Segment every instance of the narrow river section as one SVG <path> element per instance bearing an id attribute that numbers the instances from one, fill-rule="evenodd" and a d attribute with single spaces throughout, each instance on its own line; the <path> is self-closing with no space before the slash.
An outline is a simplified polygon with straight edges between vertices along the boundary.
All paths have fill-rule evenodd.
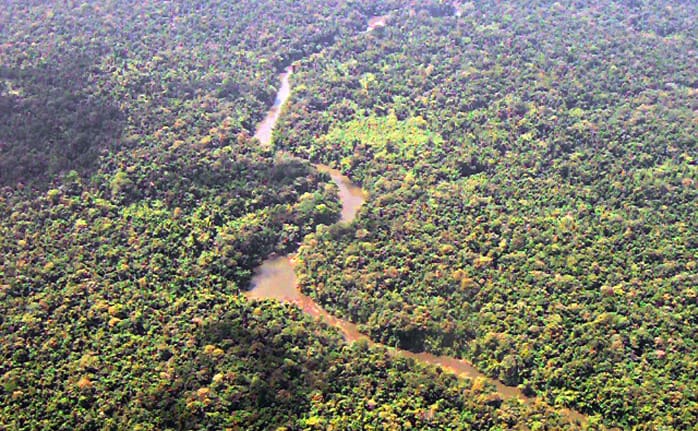
<path id="1" fill-rule="evenodd" d="M 288 66 L 285 72 L 280 75 L 281 86 L 277 92 L 274 103 L 263 120 L 258 126 L 254 137 L 258 139 L 263 146 L 267 146 L 271 145 L 272 136 L 273 130 L 278 120 L 281 113 L 281 109 L 290 96 L 291 90 L 290 81 L 290 77 L 293 72 L 293 66 Z"/>
<path id="2" fill-rule="evenodd" d="M 338 186 L 338 194 L 342 206 L 340 222 L 350 223 L 354 220 L 360 208 L 364 203 L 368 197 L 366 192 L 362 188 L 355 184 L 347 177 L 337 170 L 325 165 L 317 164 L 315 166 L 318 171 L 329 174 L 334 183 Z"/>
<path id="3" fill-rule="evenodd" d="M 272 299 L 295 304 L 307 314 L 340 330 L 348 342 L 363 340 L 373 346 L 383 346 L 370 340 L 368 336 L 360 332 L 356 324 L 333 316 L 325 310 L 310 297 L 300 292 L 294 269 L 295 262 L 293 255 L 270 257 L 255 269 L 251 284 L 251 289 L 244 294 L 249 300 L 259 300 Z M 502 399 L 518 399 L 526 403 L 533 403 L 535 398 L 527 397 L 516 387 L 507 386 L 495 379 L 490 378 L 481 373 L 469 361 L 446 356 L 439 356 L 424 352 L 416 353 L 405 350 L 384 346 L 392 355 L 411 358 L 420 363 L 433 365 L 460 377 L 472 379 L 482 379 L 493 385 Z M 339 196 L 342 206 L 340 222 L 352 223 L 368 195 L 358 186 L 337 170 L 325 165 L 314 165 L 319 171 L 327 173 L 339 188 Z M 254 136 L 265 146 L 271 145 L 272 133 L 284 105 L 291 93 L 290 78 L 293 72 L 293 66 L 289 66 L 280 76 L 281 84 L 274 103 L 266 117 L 259 125 Z M 578 411 L 567 409 L 557 409 L 573 423 L 587 423 L 587 418 Z M 372 17 L 368 23 L 367 33 L 386 24 L 387 16 Z"/>

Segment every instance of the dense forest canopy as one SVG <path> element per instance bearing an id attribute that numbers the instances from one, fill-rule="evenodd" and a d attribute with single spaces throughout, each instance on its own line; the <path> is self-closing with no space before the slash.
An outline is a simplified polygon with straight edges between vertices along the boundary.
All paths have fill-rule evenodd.
<path id="1" fill-rule="evenodd" d="M 372 337 L 389 345 L 466 356 L 484 371 L 508 383 L 530 385 L 552 404 L 571 405 L 621 426 L 691 428 L 698 419 L 696 362 L 698 210 L 696 39 L 696 5 L 683 2 L 635 3 L 599 1 L 581 5 L 568 2 L 481 2 L 463 5 L 456 16 L 444 17 L 406 10 L 392 14 L 390 25 L 365 38 L 346 39 L 301 64 L 289 111 L 277 133 L 277 143 L 301 156 L 336 165 L 361 182 L 372 196 L 353 228 L 321 231 L 302 247 L 300 255 L 303 288 L 333 312 L 362 324 Z"/>
<path id="2" fill-rule="evenodd" d="M 0 349 L 0 429 L 532 429 L 692 429 L 698 421 L 698 207 L 698 5 L 684 1 L 396 1 L 152 1 L 108 0 L 97 2 L 3 0 L 0 9 Z M 363 342 L 346 344 L 338 331 L 310 318 L 293 305 L 244 299 L 253 271 L 267 256 L 297 251 L 300 288 L 333 313 L 358 323 L 374 341 L 415 351 L 442 353 L 469 359 L 487 374 L 539 396 L 534 403 L 505 401 L 485 382 L 464 380 Z M 309 162 L 333 165 L 362 185 L 371 196 L 353 223 L 336 225 L 341 208 L 335 185 Z M 293 63 L 292 96 L 274 133 L 274 148 L 262 146 L 252 135 L 274 100 L 280 72 Z M 558 410 L 570 406 L 590 416 L 585 425 L 567 423 Z M 365 32 L 369 18 L 387 14 L 387 25 Z"/>

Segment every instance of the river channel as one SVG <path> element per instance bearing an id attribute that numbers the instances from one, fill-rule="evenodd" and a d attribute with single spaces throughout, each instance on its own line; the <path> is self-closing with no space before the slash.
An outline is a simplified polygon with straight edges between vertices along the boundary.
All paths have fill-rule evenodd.
<path id="1" fill-rule="evenodd" d="M 333 316 L 325 310 L 311 298 L 299 291 L 294 268 L 294 255 L 272 256 L 255 269 L 251 284 L 251 289 L 244 294 L 251 300 L 272 299 L 294 303 L 306 313 L 340 330 L 348 342 L 354 342 L 358 340 L 365 340 L 372 346 L 382 346 L 370 340 L 368 336 L 360 332 L 356 324 Z M 393 355 L 411 358 L 421 363 L 437 366 L 460 377 L 472 379 L 481 378 L 492 384 L 502 399 L 519 399 L 526 403 L 533 403 L 536 397 L 526 397 L 519 388 L 505 385 L 499 381 L 485 376 L 466 360 L 445 356 L 439 356 L 424 352 L 419 353 L 383 346 Z M 329 175 L 339 190 L 339 198 L 342 204 L 341 218 L 339 222 L 350 223 L 355 219 L 360 208 L 367 199 L 367 194 L 347 177 L 337 170 L 325 165 L 315 165 L 316 169 Z M 293 73 L 293 66 L 289 66 L 280 76 L 281 85 L 277 93 L 276 98 L 266 117 L 259 125 L 254 136 L 265 146 L 271 145 L 273 131 L 285 103 L 291 95 L 291 87 L 290 78 Z M 579 412 L 569 409 L 559 409 L 571 422 L 586 423 L 588 419 Z M 367 32 L 386 25 L 387 16 L 380 16 L 369 19 Z"/>

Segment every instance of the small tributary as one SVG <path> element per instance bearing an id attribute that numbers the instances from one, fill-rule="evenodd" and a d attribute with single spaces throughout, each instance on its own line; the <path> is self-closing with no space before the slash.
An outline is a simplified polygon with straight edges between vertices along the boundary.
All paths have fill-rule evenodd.
<path id="1" fill-rule="evenodd" d="M 370 340 L 368 336 L 360 332 L 356 324 L 333 316 L 325 310 L 310 297 L 300 292 L 294 269 L 294 255 L 272 256 L 255 269 L 251 284 L 251 289 L 244 294 L 251 300 L 271 299 L 294 303 L 306 313 L 340 330 L 348 342 L 365 340 L 372 346 L 382 346 Z M 421 363 L 437 366 L 458 376 L 471 379 L 480 378 L 492 384 L 502 399 L 519 399 L 527 403 L 532 403 L 536 397 L 526 397 L 519 388 L 505 385 L 499 381 L 485 376 L 466 360 L 445 356 L 439 356 L 424 352 L 416 353 L 400 349 L 384 346 L 393 355 L 411 358 Z M 367 193 L 336 169 L 323 165 L 315 165 L 316 169 L 329 175 L 339 189 L 339 198 L 342 204 L 340 223 L 351 223 L 355 218 L 360 208 L 367 200 Z M 293 67 L 289 66 L 280 76 L 281 84 L 274 103 L 268 112 L 266 117 L 259 125 L 254 136 L 265 146 L 271 145 L 272 133 L 281 113 L 281 109 L 291 94 L 290 78 L 293 73 Z M 386 24 L 387 16 L 372 17 L 368 23 L 367 33 Z M 586 417 L 577 411 L 566 409 L 561 411 L 572 421 L 583 423 L 587 421 Z"/>

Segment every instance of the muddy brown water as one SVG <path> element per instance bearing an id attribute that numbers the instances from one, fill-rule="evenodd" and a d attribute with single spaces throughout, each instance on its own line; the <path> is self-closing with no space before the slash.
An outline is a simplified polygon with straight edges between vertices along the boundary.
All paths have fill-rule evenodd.
<path id="1" fill-rule="evenodd" d="M 309 297 L 302 294 L 297 287 L 297 281 L 294 270 L 293 255 L 273 256 L 264 261 L 255 271 L 251 283 L 252 289 L 247 292 L 248 299 L 265 299 L 270 298 L 294 303 L 307 312 L 315 317 L 319 317 L 331 324 L 341 329 L 348 341 L 353 341 L 367 337 L 360 333 L 354 324 L 336 318 L 325 311 Z M 351 223 L 356 217 L 358 211 L 365 201 L 367 194 L 358 186 L 337 170 L 324 165 L 315 165 L 319 171 L 328 173 L 339 189 L 339 198 L 342 204 L 340 222 Z"/>
<path id="2" fill-rule="evenodd" d="M 254 137 L 258 139 L 263 145 L 268 146 L 271 144 L 273 130 L 278 120 L 281 113 L 281 109 L 290 96 L 291 90 L 290 81 L 290 77 L 293 71 L 293 66 L 288 66 L 285 72 L 280 75 L 281 86 L 277 92 L 274 104 L 272 105 L 263 121 L 258 125 Z"/>
<path id="3" fill-rule="evenodd" d="M 333 316 L 325 310 L 310 297 L 300 292 L 294 268 L 294 255 L 270 257 L 255 269 L 251 284 L 251 289 L 244 294 L 250 300 L 274 299 L 295 304 L 307 314 L 340 330 L 348 342 L 363 340 L 374 346 L 383 346 L 374 342 L 359 330 L 356 324 Z M 518 399 L 526 403 L 535 403 L 536 397 L 527 397 L 516 387 L 508 386 L 479 372 L 472 364 L 465 360 L 447 356 L 439 356 L 425 352 L 416 353 L 383 345 L 393 355 L 410 358 L 420 363 L 439 367 L 460 377 L 472 379 L 482 379 L 492 384 L 502 399 Z M 339 196 L 342 206 L 340 222 L 351 223 L 368 197 L 366 192 L 339 171 L 324 165 L 315 165 L 319 171 L 328 173 L 339 189 Z M 281 110 L 291 94 L 290 78 L 294 68 L 290 66 L 280 76 L 281 85 L 278 91 L 274 105 L 270 109 L 265 118 L 259 125 L 254 136 L 264 145 L 271 145 L 272 132 L 281 114 Z M 572 409 L 559 409 L 571 422 L 586 423 L 587 417 Z M 380 16 L 369 19 L 367 32 L 386 24 L 387 16 Z"/>
<path id="4" fill-rule="evenodd" d="M 280 301 L 293 303 L 307 314 L 327 324 L 340 330 L 347 342 L 353 342 L 364 339 L 371 346 L 383 346 L 372 341 L 369 337 L 361 332 L 356 324 L 333 316 L 308 296 L 299 291 L 294 268 L 294 257 L 290 255 L 273 257 L 265 261 L 261 266 L 256 269 L 251 283 L 253 288 L 246 293 L 247 298 L 253 300 L 275 299 Z M 518 399 L 528 404 L 535 403 L 536 397 L 526 397 L 518 387 L 507 386 L 495 379 L 490 378 L 477 370 L 472 364 L 465 360 L 452 357 L 435 355 L 427 352 L 416 353 L 401 349 L 385 346 L 392 355 L 411 358 L 420 363 L 439 367 L 446 372 L 450 372 L 462 378 L 475 379 L 483 379 L 492 385 L 503 400 Z M 584 423 L 588 420 L 585 416 L 576 411 L 568 409 L 557 409 L 573 422 Z"/>
<path id="5" fill-rule="evenodd" d="M 372 342 L 369 337 L 362 333 L 354 323 L 335 317 L 325 310 L 310 297 L 300 292 L 297 285 L 297 280 L 294 269 L 294 257 L 288 256 L 275 256 L 267 260 L 257 269 L 251 283 L 253 287 L 247 293 L 247 297 L 254 300 L 271 299 L 293 303 L 306 313 L 340 330 L 348 342 L 354 342 L 360 340 L 366 340 L 370 345 L 379 346 L 381 344 Z M 452 372 L 460 376 L 472 379 L 479 378 L 485 379 L 493 384 L 501 396 L 506 399 L 518 398 L 527 400 L 517 388 L 507 386 L 482 374 L 467 361 L 451 357 L 434 355 L 426 352 L 417 353 L 395 348 L 387 348 L 391 353 L 400 356 L 412 358 L 419 362 L 435 365 Z"/>
<path id="6" fill-rule="evenodd" d="M 338 194 L 342 206 L 340 222 L 350 222 L 354 220 L 360 208 L 366 200 L 368 195 L 361 187 L 355 184 L 338 170 L 325 165 L 317 164 L 315 166 L 318 171 L 329 174 L 334 183 L 338 186 L 339 191 Z"/>

